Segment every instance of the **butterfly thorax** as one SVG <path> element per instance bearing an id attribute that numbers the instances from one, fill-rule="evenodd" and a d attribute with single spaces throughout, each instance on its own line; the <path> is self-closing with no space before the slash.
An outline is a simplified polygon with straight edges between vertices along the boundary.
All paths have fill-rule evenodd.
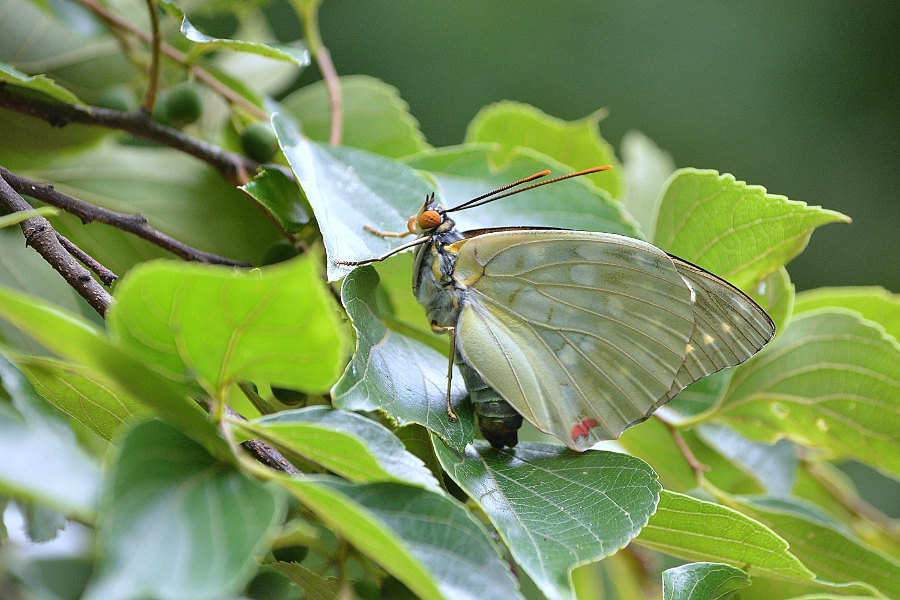
<path id="1" fill-rule="evenodd" d="M 455 326 L 468 289 L 453 279 L 453 269 L 456 261 L 458 246 L 454 245 L 466 238 L 453 227 L 453 222 L 448 219 L 431 236 L 432 242 L 422 245 L 416 250 L 413 272 L 413 289 L 415 296 L 425 309 L 430 323 L 436 328 L 443 328 Z"/>

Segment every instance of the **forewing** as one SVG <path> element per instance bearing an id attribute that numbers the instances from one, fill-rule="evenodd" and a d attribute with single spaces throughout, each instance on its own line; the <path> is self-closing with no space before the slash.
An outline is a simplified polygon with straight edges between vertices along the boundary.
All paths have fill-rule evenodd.
<path id="1" fill-rule="evenodd" d="M 740 364 L 758 352 L 775 335 L 775 326 L 765 311 L 741 291 L 722 279 L 693 264 L 676 257 L 671 257 L 679 273 L 694 292 L 693 317 L 696 325 L 687 347 L 685 362 L 677 374 L 671 391 L 661 404 L 672 398 L 685 387 L 705 376 L 725 368 Z"/>
<path id="2" fill-rule="evenodd" d="M 617 438 L 626 427 L 647 417 L 669 393 L 676 374 L 683 365 L 686 345 L 693 330 L 690 290 L 665 252 L 641 241 L 611 234 L 574 231 L 520 230 L 489 233 L 468 239 L 459 250 L 453 276 L 469 288 L 457 326 L 457 343 L 463 357 L 505 399 L 538 428 L 556 436 L 580 451 L 601 440 Z"/>

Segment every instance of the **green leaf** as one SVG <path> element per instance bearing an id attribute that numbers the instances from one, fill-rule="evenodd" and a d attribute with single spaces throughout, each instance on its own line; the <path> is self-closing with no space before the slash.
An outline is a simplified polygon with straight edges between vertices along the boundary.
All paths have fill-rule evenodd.
<path id="1" fill-rule="evenodd" d="M 268 550 L 284 512 L 283 498 L 210 456 L 204 449 L 171 427 L 158 421 L 147 421 L 136 426 L 124 436 L 110 474 L 103 507 L 104 520 L 100 529 L 101 562 L 98 573 L 84 596 L 90 600 L 131 597 L 221 599 L 237 593 L 255 573 L 257 557 Z"/>
<path id="2" fill-rule="evenodd" d="M 900 562 L 865 546 L 850 535 L 819 519 L 812 517 L 797 504 L 785 501 L 767 505 L 762 501 L 735 500 L 742 512 L 772 528 L 791 545 L 792 551 L 819 579 L 839 584 L 863 584 L 875 589 L 889 598 L 900 597 Z"/>
<path id="3" fill-rule="evenodd" d="M 275 114 L 272 119 L 282 149 L 314 213 L 322 234 L 328 258 L 328 280 L 338 280 L 350 271 L 350 267 L 335 264 L 335 260 L 352 261 L 378 256 L 399 245 L 401 241 L 396 238 L 383 238 L 366 231 L 363 226 L 370 225 L 382 228 L 405 229 L 408 218 L 417 211 L 431 187 L 413 169 L 378 155 L 346 147 L 332 147 L 305 141 L 293 128 L 291 121 L 283 115 Z"/>
<path id="4" fill-rule="evenodd" d="M 238 40 L 217 38 L 208 36 L 199 31 L 185 16 L 184 12 L 171 0 L 160 0 L 161 6 L 171 15 L 182 20 L 180 30 L 186 39 L 195 44 L 188 55 L 188 60 L 192 61 L 203 54 L 218 49 L 254 54 L 277 60 L 292 62 L 301 68 L 308 66 L 311 62 L 308 50 L 298 42 L 296 45 L 278 44 L 268 44 Z"/>
<path id="5" fill-rule="evenodd" d="M 643 239 L 648 239 L 650 234 L 655 231 L 655 225 L 658 207 L 661 200 L 665 184 L 675 169 L 675 163 L 670 155 L 656 146 L 654 142 L 640 132 L 633 130 L 625 133 L 621 142 L 621 153 L 625 177 L 625 192 L 621 199 L 624 208 L 640 225 L 640 229 L 647 234 Z"/>
<path id="6" fill-rule="evenodd" d="M 348 410 L 367 411 L 380 410 L 400 426 L 415 422 L 429 428 L 456 448 L 461 448 L 472 441 L 474 433 L 473 417 L 470 403 L 462 402 L 466 395 L 459 372 L 455 370 L 453 378 L 452 405 L 459 419 L 456 423 L 450 423 L 446 409 L 447 371 L 448 358 L 425 344 L 390 329 L 382 322 L 375 306 L 375 293 L 379 279 L 372 268 L 362 267 L 348 275 L 342 287 L 342 301 L 357 333 L 357 346 L 353 358 L 341 378 L 332 390 L 335 406 Z"/>
<path id="7" fill-rule="evenodd" d="M 788 551 L 789 544 L 766 526 L 730 508 L 684 495 L 664 490 L 661 494 L 657 511 L 636 539 L 637 543 L 671 555 L 690 560 L 721 562 L 738 566 L 751 575 L 808 581 L 814 579 L 814 574 L 805 567 L 795 555 Z"/>
<path id="8" fill-rule="evenodd" d="M 444 596 L 449 599 L 521 598 L 516 590 L 516 584 L 500 555 L 481 525 L 461 506 L 448 498 L 429 492 L 395 484 L 354 485 L 333 480 L 330 485 L 372 514 L 401 538 L 412 554 L 428 568 Z"/>
<path id="9" fill-rule="evenodd" d="M 416 120 L 409 112 L 409 106 L 400 96 L 397 89 L 375 78 L 363 75 L 353 75 L 339 78 L 342 107 L 342 134 L 341 144 L 393 158 L 409 155 L 429 148 Z M 317 82 L 299 89 L 279 102 L 284 111 L 300 123 L 304 134 L 312 140 L 324 142 L 329 140 L 331 129 L 331 111 L 330 100 L 325 82 Z"/>
<path id="10" fill-rule="evenodd" d="M 19 0 L 7 0 L 0 8 L 3 14 L 3 30 L 0 36 L 0 57 L 19 70 L 31 74 L 44 73 L 76 96 L 93 101 L 104 87 L 134 81 L 138 71 L 124 51 L 119 40 L 81 7 L 69 11 L 66 4 L 55 4 L 53 10 L 44 10 L 36 3 Z"/>
<path id="11" fill-rule="evenodd" d="M 804 249 L 814 228 L 831 222 L 849 222 L 849 218 L 839 213 L 766 193 L 766 189 L 738 181 L 731 175 L 710 170 L 680 169 L 669 180 L 659 210 L 653 242 L 662 249 L 699 265 L 743 288 L 749 288 L 763 277 L 785 264 Z"/>
<path id="12" fill-rule="evenodd" d="M 650 463 L 657 474 L 662 485 L 665 489 L 688 490 L 696 487 L 697 479 L 695 473 L 687 462 L 683 453 L 676 442 L 671 431 L 661 419 L 649 419 L 637 427 L 628 428 L 617 442 L 631 455 Z"/>
<path id="13" fill-rule="evenodd" d="M 0 62 L 0 84 L 11 84 L 17 87 L 24 88 L 39 93 L 68 104 L 85 105 L 74 93 L 59 85 L 49 78 L 43 75 L 29 76 L 19 71 L 6 63 Z"/>
<path id="14" fill-rule="evenodd" d="M 188 397 L 189 390 L 175 385 L 169 380 L 158 375 L 123 349 L 114 345 L 106 336 L 82 318 L 36 298 L 0 288 L 0 315 L 55 353 L 75 363 L 90 367 L 150 407 L 160 416 L 177 426 L 220 456 L 230 456 L 224 441 L 196 403 Z"/>
<path id="15" fill-rule="evenodd" d="M 789 325 L 764 352 L 748 361 L 732 379 L 720 406 L 711 414 L 752 439 L 772 441 L 780 437 L 786 437 L 804 445 L 826 450 L 834 456 L 858 458 L 895 477 L 900 476 L 900 414 L 896 409 L 896 399 L 900 397 L 900 380 L 897 369 L 900 359 L 900 344 L 875 324 L 860 318 L 857 313 L 837 309 L 811 311 L 794 318 Z"/>
<path id="16" fill-rule="evenodd" d="M 794 308 L 795 289 L 786 268 L 782 267 L 767 275 L 757 284 L 753 288 L 748 290 L 749 295 L 769 314 L 776 326 L 776 331 L 780 332 L 788 323 Z"/>
<path id="17" fill-rule="evenodd" d="M 54 207 L 45 206 L 30 210 L 18 211 L 8 215 L 0 216 L 0 228 L 7 227 L 18 224 L 36 216 L 51 217 L 60 213 L 60 210 Z"/>
<path id="18" fill-rule="evenodd" d="M 38 504 L 60 511 L 65 515 L 89 522 L 95 518 L 96 506 L 101 480 L 100 467 L 69 437 L 59 435 L 57 431 L 40 423 L 26 422 L 4 403 L 0 403 L 0 462 L 0 495 Z M 16 391 L 8 388 L 8 373 L 3 376 L 4 387 L 12 394 L 35 393 L 29 388 L 20 388 Z"/>
<path id="19" fill-rule="evenodd" d="M 42 397 L 37 392 L 19 365 L 12 362 L 9 356 L 15 355 L 0 348 L 0 384 L 12 402 L 13 408 L 29 423 L 42 426 L 54 431 L 60 437 L 67 440 L 75 440 L 72 432 L 68 425 L 67 420 Z"/>
<path id="20" fill-rule="evenodd" d="M 633 237 L 639 236 L 636 225 L 622 210 L 621 205 L 611 199 L 607 192 L 593 185 L 584 177 L 549 185 L 473 209 L 454 213 L 453 219 L 461 230 L 500 226 L 541 226 L 617 233 Z M 444 206 L 451 207 L 548 168 L 554 176 L 570 173 L 571 168 L 527 148 L 516 148 L 511 151 L 501 167 L 491 165 L 491 156 L 496 146 L 488 143 L 475 146 L 460 146 L 436 150 L 410 158 L 408 164 L 412 167 L 430 172 L 436 181 L 438 196 Z M 397 229 L 397 224 L 384 223 L 384 227 Z M 613 171 L 606 171 L 595 176 L 604 177 Z"/>
<path id="21" fill-rule="evenodd" d="M 750 585 L 750 579 L 746 572 L 726 564 L 708 563 L 692 563 L 669 569 L 663 572 L 663 600 L 718 600 L 731 597 L 740 590 L 746 588 Z"/>
<path id="22" fill-rule="evenodd" d="M 351 484 L 330 479 L 309 477 L 302 479 L 283 480 L 283 485 L 338 534 L 423 598 L 518 598 L 513 580 L 484 531 L 463 508 L 448 498 L 418 488 L 389 483 L 369 484 Z M 497 586 L 484 586 L 481 578 Z"/>
<path id="23" fill-rule="evenodd" d="M 227 386 L 242 380 L 262 379 L 273 385 L 317 392 L 328 390 L 343 368 L 348 347 L 347 335 L 328 292 L 322 283 L 314 255 L 306 256 L 259 270 L 239 271 L 226 267 L 158 261 L 137 266 L 118 284 L 115 303 L 106 316 L 112 338 L 168 379 L 184 385 L 196 380 L 211 396 L 219 397 Z"/>
<path id="24" fill-rule="evenodd" d="M 619 550 L 638 534 L 655 508 L 660 488 L 653 470 L 641 460 L 622 454 L 593 450 L 577 453 L 560 446 L 540 443 L 521 443 L 512 450 L 494 450 L 481 445 L 469 445 L 462 453 L 454 452 L 438 442 L 435 447 L 443 468 L 470 497 L 479 503 L 509 548 L 514 559 L 549 599 L 575 598 L 569 583 L 573 567 L 598 560 Z"/>
<path id="25" fill-rule="evenodd" d="M 354 413 L 336 410 L 322 405 L 285 411 L 263 417 L 248 423 L 236 421 L 235 426 L 277 446 L 282 450 L 312 461 L 334 473 L 355 482 L 397 481 L 437 489 L 437 480 L 418 458 L 407 452 L 398 438 L 382 425 Z"/>
<path id="26" fill-rule="evenodd" d="M 243 190 L 275 218 L 285 232 L 294 233 L 300 231 L 303 226 L 309 222 L 309 217 L 304 206 L 303 197 L 294 184 L 280 169 L 265 167 L 260 167 L 258 174 L 247 183 L 239 188 Z"/>
<path id="27" fill-rule="evenodd" d="M 106 440 L 112 440 L 124 424 L 139 415 L 145 415 L 148 411 L 139 401 L 98 375 L 94 370 L 85 367 L 48 358 L 29 356 L 18 356 L 16 361 L 43 397 L 59 410 L 77 420 Z"/>
<path id="28" fill-rule="evenodd" d="M 579 170 L 611 163 L 615 169 L 605 174 L 588 176 L 593 183 L 608 192 L 614 198 L 618 198 L 622 193 L 624 174 L 618 163 L 611 145 L 599 136 L 598 124 L 604 114 L 600 111 L 579 120 L 568 122 L 548 115 L 530 105 L 506 101 L 483 107 L 469 125 L 466 134 L 465 143 L 495 143 L 494 149 L 491 153 L 491 164 L 497 167 L 505 165 L 515 153 L 517 147 L 529 148 L 548 156 L 574 170 Z"/>
<path id="29" fill-rule="evenodd" d="M 798 466 L 795 446 L 783 438 L 772 444 L 765 444 L 749 440 L 728 427 L 718 424 L 711 423 L 701 425 L 693 430 L 701 440 L 729 460 L 729 462 L 758 481 L 771 496 L 789 496 L 794 485 L 795 473 Z"/>
<path id="30" fill-rule="evenodd" d="M 324 577 L 298 563 L 282 562 L 276 562 L 270 566 L 286 575 L 289 579 L 301 587 L 306 595 L 305 598 L 309 600 L 331 600 L 337 598 L 341 587 L 340 580 L 334 577 Z"/>
<path id="31" fill-rule="evenodd" d="M 151 226 L 185 244 L 239 261 L 255 262 L 261 257 L 265 248 L 282 236 L 276 228 L 247 198 L 245 193 L 233 187 L 207 166 L 167 148 L 131 147 L 108 144 L 95 151 L 57 161 L 22 173 L 37 181 L 52 181 L 56 188 L 77 198 L 108 209 L 130 214 L 141 213 Z M 53 221 L 57 230 L 102 263 L 120 275 L 139 262 L 174 255 L 131 234 L 99 224 L 84 225 L 77 217 L 62 215 Z M 240 223 L 240 234 L 236 236 L 233 224 Z"/>
<path id="32" fill-rule="evenodd" d="M 861 314 L 864 318 L 878 323 L 895 339 L 900 340 L 900 294 L 894 294 L 881 287 L 873 286 L 869 287 L 848 287 L 832 288 L 828 287 L 805 291 L 798 294 L 792 311 L 796 314 L 821 308 L 838 307 L 853 310 Z"/>
<path id="33" fill-rule="evenodd" d="M 25 246 L 21 230 L 17 228 L 0 230 L 0 285 L 10 289 L 18 290 L 53 303 L 66 310 L 77 313 L 88 305 L 56 271 L 51 268 L 37 252 Z M 0 339 L 4 340 L 9 346 L 33 354 L 45 352 L 43 348 L 8 322 L 0 320 Z"/>

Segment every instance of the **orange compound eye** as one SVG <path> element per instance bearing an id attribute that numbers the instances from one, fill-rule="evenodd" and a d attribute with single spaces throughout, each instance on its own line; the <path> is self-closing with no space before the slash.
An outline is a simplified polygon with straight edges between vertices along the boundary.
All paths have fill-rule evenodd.
<path id="1" fill-rule="evenodd" d="M 430 229 L 436 227 L 442 223 L 442 217 L 436 210 L 426 210 L 419 215 L 418 220 L 418 225 L 424 230 Z"/>
<path id="2" fill-rule="evenodd" d="M 416 228 L 417 217 L 418 216 L 414 215 L 408 219 L 407 226 L 409 232 L 412 233 L 417 233 Z"/>

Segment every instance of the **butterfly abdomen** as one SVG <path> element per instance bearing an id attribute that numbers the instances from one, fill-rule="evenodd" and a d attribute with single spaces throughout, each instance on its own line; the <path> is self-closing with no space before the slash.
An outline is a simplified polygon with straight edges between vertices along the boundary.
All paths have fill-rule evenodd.
<path id="1" fill-rule="evenodd" d="M 494 448 L 513 447 L 518 443 L 517 433 L 523 423 L 523 417 L 492 388 L 485 381 L 472 367 L 468 365 L 463 357 L 457 352 L 456 363 L 463 377 L 482 435 Z"/>

